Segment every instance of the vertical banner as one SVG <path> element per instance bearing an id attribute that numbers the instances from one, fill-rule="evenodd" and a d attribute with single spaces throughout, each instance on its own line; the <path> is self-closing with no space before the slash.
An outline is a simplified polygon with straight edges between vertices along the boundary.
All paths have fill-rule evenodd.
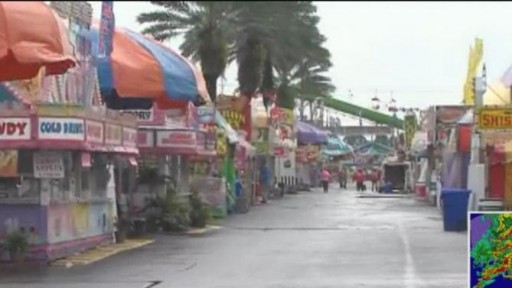
<path id="1" fill-rule="evenodd" d="M 405 141 L 404 145 L 407 150 L 411 150 L 412 140 L 417 129 L 416 117 L 413 113 L 412 115 L 407 115 L 404 117 Z"/>
<path id="2" fill-rule="evenodd" d="M 99 57 L 105 57 L 110 55 L 113 49 L 113 38 L 115 26 L 115 20 L 113 10 L 113 1 L 102 1 L 102 7 L 101 16 L 99 42 L 98 53 Z"/>
<path id="3" fill-rule="evenodd" d="M 476 38 L 473 47 L 470 47 L 467 77 L 464 86 L 464 96 L 463 103 L 466 105 L 474 105 L 474 92 L 472 88 L 472 83 L 473 79 L 477 74 L 477 70 L 480 63 L 482 61 L 484 44 L 483 46 L 483 40 L 479 38 Z"/>
<path id="4" fill-rule="evenodd" d="M 19 177 L 18 170 L 18 151 L 16 150 L 6 150 L 4 151 L 0 151 L 0 177 Z"/>

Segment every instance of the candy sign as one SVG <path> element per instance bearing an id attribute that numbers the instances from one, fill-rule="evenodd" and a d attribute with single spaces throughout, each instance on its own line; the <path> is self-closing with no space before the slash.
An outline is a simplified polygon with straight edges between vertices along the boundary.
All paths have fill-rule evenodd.
<path id="1" fill-rule="evenodd" d="M 34 170 L 34 178 L 59 179 L 64 178 L 65 174 L 63 157 L 57 153 L 39 153 L 34 154 L 33 160 Z"/>
<path id="2" fill-rule="evenodd" d="M 30 140 L 31 134 L 31 127 L 29 118 L 0 118 L 0 140 Z"/>
<path id="3" fill-rule="evenodd" d="M 153 110 L 126 110 L 122 113 L 131 114 L 137 117 L 138 121 L 143 122 L 149 122 L 153 121 Z"/>
<path id="4" fill-rule="evenodd" d="M 68 118 L 47 118 L 43 117 L 39 119 L 39 139 L 48 140 L 78 140 L 83 141 L 85 133 L 84 132 L 84 119 Z"/>

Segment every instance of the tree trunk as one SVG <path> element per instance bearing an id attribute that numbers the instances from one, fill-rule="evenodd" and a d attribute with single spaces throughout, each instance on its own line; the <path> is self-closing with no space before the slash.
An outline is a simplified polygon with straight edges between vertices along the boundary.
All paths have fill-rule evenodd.
<path id="1" fill-rule="evenodd" d="M 215 103 L 217 95 L 217 81 L 219 77 L 219 75 L 213 74 L 204 74 L 205 81 L 206 83 L 206 87 L 209 95 L 213 103 L 214 102 Z"/>
<path id="2" fill-rule="evenodd" d="M 310 118 L 311 122 L 314 123 L 315 123 L 314 120 L 315 122 L 314 115 L 313 102 L 311 99 L 309 102 Z"/>
<path id="3" fill-rule="evenodd" d="M 303 96 L 302 94 L 300 98 L 299 101 L 300 99 L 299 108 L 299 116 L 301 121 L 304 121 L 304 114 L 305 106 L 305 102 L 303 98 Z"/>

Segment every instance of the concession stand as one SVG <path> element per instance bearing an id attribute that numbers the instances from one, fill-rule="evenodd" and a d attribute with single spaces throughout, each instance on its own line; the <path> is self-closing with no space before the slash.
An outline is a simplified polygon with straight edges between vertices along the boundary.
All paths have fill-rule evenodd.
<path id="1" fill-rule="evenodd" d="M 4 220 L 4 225 L 0 226 L 0 236 L 14 227 L 28 234 L 31 247 L 27 257 L 45 260 L 49 260 L 66 256 L 112 240 L 114 220 L 116 216 L 115 201 L 114 164 L 124 162 L 128 165 L 134 165 L 138 150 L 136 146 L 136 122 L 133 116 L 124 116 L 114 112 L 75 105 L 47 104 L 37 104 L 30 107 L 2 107 L 0 113 L 0 174 L 0 219 Z"/>

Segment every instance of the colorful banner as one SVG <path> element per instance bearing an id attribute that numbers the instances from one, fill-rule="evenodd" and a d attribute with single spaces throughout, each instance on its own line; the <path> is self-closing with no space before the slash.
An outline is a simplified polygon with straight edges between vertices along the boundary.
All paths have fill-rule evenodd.
<path id="1" fill-rule="evenodd" d="M 252 134 L 253 136 L 253 140 L 251 144 L 256 148 L 256 155 L 267 155 L 269 151 L 269 129 L 267 128 L 258 128 L 254 129 Z"/>
<path id="2" fill-rule="evenodd" d="M 18 154 L 17 150 L 7 150 L 3 151 L 0 151 L 0 177 L 18 177 Z"/>
<path id="3" fill-rule="evenodd" d="M 464 96 L 463 103 L 466 105 L 474 105 L 474 96 L 473 85 L 472 83 L 477 74 L 477 70 L 483 56 L 483 40 L 476 37 L 475 41 L 474 46 L 470 48 L 468 64 L 468 70 L 463 92 L 464 92 Z"/>
<path id="4" fill-rule="evenodd" d="M 413 138 L 417 129 L 416 116 L 413 114 L 409 115 L 406 115 L 404 118 L 405 141 L 405 146 L 408 151 L 411 147 Z"/>
<path id="5" fill-rule="evenodd" d="M 218 156 L 223 156 L 227 154 L 227 148 L 228 150 L 227 143 L 226 134 L 225 130 L 219 127 L 218 127 L 215 132 L 216 134 L 216 151 Z"/>
<path id="6" fill-rule="evenodd" d="M 312 145 L 310 144 L 305 147 L 306 154 L 306 158 L 308 162 L 314 162 L 318 160 L 320 156 L 320 150 L 321 150 L 319 145 Z"/>
<path id="7" fill-rule="evenodd" d="M 98 49 L 98 57 L 105 57 L 110 56 L 113 49 L 113 38 L 115 26 L 115 19 L 113 9 L 113 1 L 102 1 L 102 6 L 99 38 Z"/>
<path id="8" fill-rule="evenodd" d="M 296 135 L 294 126 L 295 122 L 295 118 L 293 110 L 283 108 L 279 107 L 273 107 L 270 111 L 271 125 L 275 127 L 277 136 L 275 140 L 279 146 L 286 146 L 290 148 L 294 146 L 295 144 Z"/>
<path id="9" fill-rule="evenodd" d="M 217 109 L 221 114 L 228 124 L 237 132 L 242 131 L 246 132 L 246 141 L 250 142 L 251 138 L 252 126 L 251 122 L 252 118 L 251 113 L 251 109 L 249 106 L 244 112 L 239 112 L 236 108 L 236 97 L 219 96 L 217 99 Z"/>

